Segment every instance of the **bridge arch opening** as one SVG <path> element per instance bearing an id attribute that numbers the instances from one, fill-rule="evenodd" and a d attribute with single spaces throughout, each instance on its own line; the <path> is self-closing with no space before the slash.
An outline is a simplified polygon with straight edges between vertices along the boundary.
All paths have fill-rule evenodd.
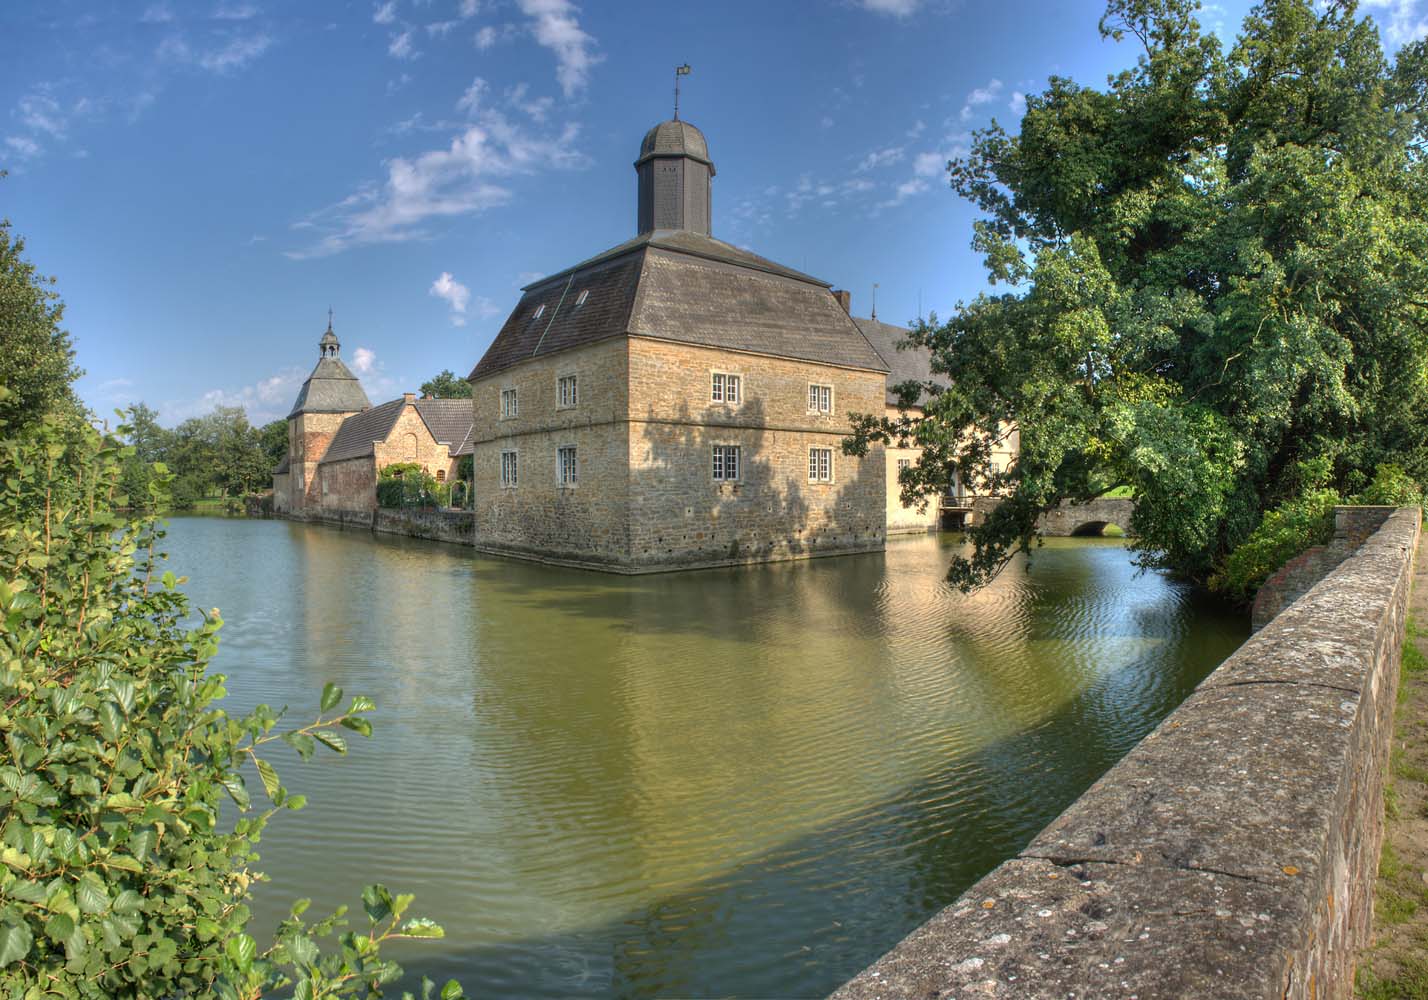
<path id="1" fill-rule="evenodd" d="M 1120 525 L 1107 521 L 1089 521 L 1079 525 L 1071 531 L 1070 536 L 1075 537 L 1125 537 L 1126 532 Z"/>

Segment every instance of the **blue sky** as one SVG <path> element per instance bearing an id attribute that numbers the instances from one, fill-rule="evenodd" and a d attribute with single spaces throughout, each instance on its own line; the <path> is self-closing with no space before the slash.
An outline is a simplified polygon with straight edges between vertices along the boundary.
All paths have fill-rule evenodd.
<path id="1" fill-rule="evenodd" d="M 875 0 L 650 3 L 549 0 L 386 0 L 296 4 L 271 0 L 140 0 L 102 4 L 8 1 L 0 12 L 6 55 L 0 69 L 0 203 L 42 271 L 56 275 L 85 376 L 79 390 L 98 414 L 143 399 L 170 424 L 223 404 L 245 406 L 255 424 L 285 415 L 312 364 L 330 305 L 347 362 L 358 370 L 374 403 L 412 389 L 443 368 L 468 373 L 527 283 L 635 235 L 635 158 L 644 130 L 671 115 L 673 66 L 687 61 L 680 115 L 705 131 L 715 165 L 713 234 L 852 290 L 854 313 L 867 316 L 875 281 L 879 318 L 905 323 L 921 308 L 945 313 L 984 286 L 981 264 L 968 248 L 973 211 L 948 190 L 943 167 L 991 117 L 1014 127 L 1022 94 L 1042 89 L 1050 73 L 1095 85 L 1136 58 L 1134 48 L 1098 38 L 1102 2 Z M 1428 31 L 1428 0 L 1376 0 L 1368 5 L 1392 47 Z M 1207 27 L 1233 30 L 1249 4 L 1224 0 L 1201 17 Z"/>

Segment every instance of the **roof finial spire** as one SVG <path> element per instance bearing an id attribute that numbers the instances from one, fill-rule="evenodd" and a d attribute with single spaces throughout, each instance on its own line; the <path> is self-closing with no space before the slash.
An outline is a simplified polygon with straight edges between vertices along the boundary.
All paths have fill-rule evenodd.
<path id="1" fill-rule="evenodd" d="M 679 120 L 679 76 L 688 75 L 691 71 L 690 65 L 686 63 L 675 68 L 674 93 L 674 120 Z"/>
<path id="2" fill-rule="evenodd" d="M 328 314 L 328 321 L 327 330 L 332 332 L 333 311 L 331 307 L 329 307 Z"/>
<path id="3" fill-rule="evenodd" d="M 876 305 L 876 293 L 880 283 L 874 282 L 872 286 L 872 295 L 871 320 L 877 320 Z"/>

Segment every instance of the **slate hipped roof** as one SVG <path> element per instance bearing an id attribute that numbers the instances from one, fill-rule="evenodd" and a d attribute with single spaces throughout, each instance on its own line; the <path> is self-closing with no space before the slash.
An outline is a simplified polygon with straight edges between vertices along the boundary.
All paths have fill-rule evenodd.
<path id="1" fill-rule="evenodd" d="M 325 356 L 320 358 L 312 373 L 303 384 L 296 401 L 288 416 L 289 420 L 301 413 L 328 412 L 358 412 L 371 407 L 370 401 L 357 378 L 337 356 Z"/>
<path id="2" fill-rule="evenodd" d="M 934 382 L 943 385 L 950 384 L 944 376 L 931 374 L 931 352 L 924 347 L 898 346 L 908 335 L 909 331 L 905 328 L 883 323 L 875 319 L 853 317 L 853 321 L 887 364 L 889 371 L 887 379 L 887 405 L 897 405 L 900 399 L 893 388 L 906 381 Z M 918 399 L 919 406 L 927 401 L 928 396 L 924 391 Z"/>
<path id="3" fill-rule="evenodd" d="M 827 283 L 701 233 L 688 230 L 654 230 L 526 287 L 524 295 L 468 379 L 480 379 L 526 360 L 625 334 L 883 372 L 888 366 L 832 295 Z"/>
<path id="4" fill-rule="evenodd" d="M 319 464 L 324 464 L 372 455 L 374 442 L 386 441 L 407 402 L 403 397 L 372 407 L 345 420 L 334 437 Z M 447 444 L 449 454 L 455 456 L 469 435 L 472 425 L 473 409 L 470 399 L 422 399 L 411 402 L 437 443 Z"/>

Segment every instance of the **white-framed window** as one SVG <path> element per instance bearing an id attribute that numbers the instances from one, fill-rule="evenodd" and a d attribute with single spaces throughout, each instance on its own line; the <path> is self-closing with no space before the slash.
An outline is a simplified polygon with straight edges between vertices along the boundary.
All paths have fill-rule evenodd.
<path id="1" fill-rule="evenodd" d="M 577 450 L 575 446 L 564 446 L 557 449 L 557 463 L 558 485 L 565 487 L 575 486 L 578 478 L 578 471 Z"/>
<path id="2" fill-rule="evenodd" d="M 712 478 L 716 481 L 738 481 L 740 473 L 740 447 L 736 445 L 714 445 L 712 449 Z"/>
<path id="3" fill-rule="evenodd" d="M 588 299 L 589 293 L 589 289 L 584 289 L 579 294 L 574 304 L 575 308 L 578 308 L 584 305 Z"/>
<path id="4" fill-rule="evenodd" d="M 532 320 L 539 320 L 543 315 L 545 308 L 545 304 L 543 303 L 537 307 L 532 316 Z"/>
<path id="5" fill-rule="evenodd" d="M 578 404 L 578 395 L 577 376 L 573 374 L 558 377 L 557 386 L 557 401 L 558 408 L 572 408 Z"/>
<path id="6" fill-rule="evenodd" d="M 516 488 L 518 481 L 518 454 L 515 450 L 501 451 L 501 486 L 507 488 Z"/>
<path id="7" fill-rule="evenodd" d="M 896 468 L 899 475 L 905 470 L 909 469 L 912 463 L 910 458 L 899 458 L 896 462 Z"/>
<path id="8" fill-rule="evenodd" d="M 518 414 L 518 397 L 516 388 L 501 389 L 501 416 L 503 419 L 516 417 Z"/>
<path id="9" fill-rule="evenodd" d="M 808 401 L 808 408 L 810 412 L 822 413 L 826 414 L 832 412 L 833 389 L 831 385 L 810 384 L 808 388 L 809 392 Z"/>
<path id="10" fill-rule="evenodd" d="M 711 372 L 711 402 L 723 402 L 728 405 L 739 405 L 741 398 L 741 375 L 724 372 Z"/>
<path id="11" fill-rule="evenodd" d="M 833 469 L 832 449 L 815 447 L 809 449 L 809 482 L 831 482 Z"/>

